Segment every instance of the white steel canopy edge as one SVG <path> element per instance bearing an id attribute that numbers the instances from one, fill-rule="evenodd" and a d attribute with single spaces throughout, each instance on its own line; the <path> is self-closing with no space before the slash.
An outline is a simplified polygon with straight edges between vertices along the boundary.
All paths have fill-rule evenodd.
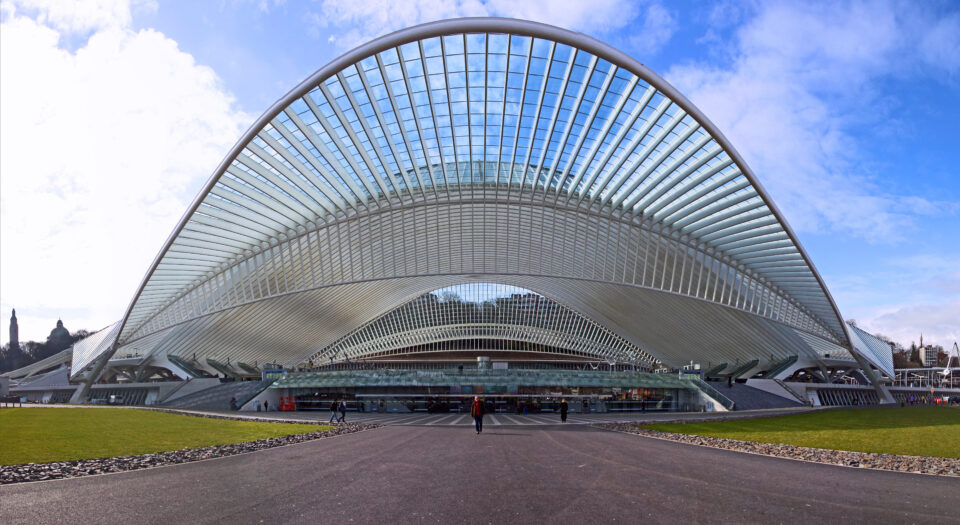
<path id="1" fill-rule="evenodd" d="M 795 329 L 730 308 L 721 308 L 698 299 L 652 290 L 630 290 L 618 285 L 540 277 L 501 279 L 504 284 L 550 291 L 551 299 L 597 322 L 618 336 L 674 367 L 694 360 L 703 364 L 734 363 L 760 359 L 762 367 L 795 355 L 805 360 L 832 359 L 850 359 L 848 351 L 830 342 Z M 377 319 L 402 304 L 441 284 L 455 284 L 465 281 L 457 275 L 444 278 L 412 278 L 360 283 L 323 288 L 248 304 L 177 325 L 122 347 L 124 352 L 143 355 L 145 365 L 154 357 L 160 363 L 167 354 L 202 364 L 207 357 L 222 362 L 277 362 L 287 367 L 298 367 L 313 354 L 360 327 L 365 319 Z M 692 331 L 688 328 L 699 322 L 705 331 Z M 644 311 L 641 323 L 631 312 Z M 605 358 L 602 352 L 591 352 L 595 358 Z"/>
<path id="2" fill-rule="evenodd" d="M 289 231 L 296 234 L 318 226 L 323 214 L 357 213 L 343 202 L 343 195 L 350 193 L 361 200 L 377 200 L 380 193 L 375 189 L 378 185 L 381 189 L 402 186 L 413 196 L 415 188 L 422 194 L 429 185 L 415 179 L 437 180 L 444 171 L 455 169 L 467 169 L 459 160 L 459 153 L 455 150 L 453 156 L 459 161 L 451 165 L 442 161 L 438 164 L 426 160 L 426 165 L 413 166 L 413 170 L 392 168 L 382 173 L 366 171 L 362 165 L 371 166 L 376 164 L 372 157 L 389 157 L 385 150 L 390 149 L 397 167 L 412 160 L 409 133 L 422 133 L 419 122 L 415 117 L 416 130 L 400 127 L 397 142 L 387 142 L 378 152 L 376 145 L 368 149 L 358 149 L 355 155 L 341 159 L 341 165 L 350 167 L 354 174 L 366 173 L 368 177 L 353 179 L 327 171 L 328 187 L 310 187 L 292 176 L 282 179 L 268 169 L 280 167 L 283 162 L 266 160 L 269 167 L 241 154 L 246 150 L 261 153 L 267 151 L 258 142 L 274 145 L 278 143 L 276 137 L 270 138 L 261 133 L 264 129 L 273 127 L 275 119 L 282 114 L 286 119 L 295 118 L 289 110 L 290 106 L 312 91 L 330 89 L 323 82 L 331 78 L 343 79 L 343 70 L 387 50 L 425 39 L 460 34 L 467 35 L 477 33 L 495 35 L 519 35 L 551 41 L 551 46 L 566 45 L 574 48 L 564 67 L 562 87 L 568 86 L 572 70 L 576 64 L 577 50 L 583 50 L 594 55 L 585 66 L 591 72 L 597 70 L 598 58 L 635 75 L 632 87 L 640 80 L 649 84 L 654 91 L 644 94 L 647 100 L 657 93 L 663 94 L 666 100 L 654 110 L 667 120 L 659 135 L 651 135 L 659 142 L 688 116 L 696 121 L 696 125 L 687 126 L 672 143 L 674 150 L 691 136 L 684 137 L 682 133 L 692 133 L 701 128 L 709 134 L 690 146 L 701 148 L 714 140 L 728 157 L 737 170 L 735 176 L 743 176 L 768 210 L 769 214 L 757 213 L 753 223 L 740 222 L 728 223 L 722 214 L 717 217 L 718 209 L 708 207 L 698 213 L 689 213 L 674 225 L 681 229 L 697 223 L 712 213 L 717 220 L 713 223 L 703 223 L 698 229 L 699 237 L 693 241 L 706 243 L 723 231 L 727 234 L 723 248 L 734 255 L 751 248 L 749 263 L 752 267 L 766 272 L 783 286 L 793 286 L 792 300 L 800 304 L 814 304 L 822 300 L 830 315 L 821 310 L 816 317 L 827 325 L 832 338 L 845 346 L 850 344 L 842 325 L 842 321 L 835 304 L 818 273 L 792 231 L 742 158 L 710 121 L 696 108 L 671 86 L 634 59 L 592 38 L 553 27 L 524 21 L 497 19 L 462 19 L 425 24 L 385 36 L 347 53 L 318 71 L 270 108 L 245 134 L 214 173 L 205 188 L 192 204 L 158 255 L 130 304 L 118 329 L 121 344 L 134 340 L 131 329 L 126 326 L 139 303 L 157 305 L 149 308 L 155 312 L 148 318 L 156 317 L 158 311 L 170 305 L 170 300 L 182 292 L 184 285 L 196 281 L 196 275 L 206 275 L 208 279 L 224 275 L 216 272 L 240 253 L 248 253 L 251 261 L 257 255 L 250 250 L 260 250 L 264 245 L 256 231 L 266 233 L 287 227 Z M 637 162 L 637 167 L 647 174 L 639 178 L 631 178 L 636 171 L 625 172 L 619 177 L 621 167 L 632 162 L 626 154 L 616 155 L 611 147 L 605 155 L 617 169 L 596 172 L 595 180 L 583 181 L 587 191 L 580 198 L 588 195 L 597 200 L 596 205 L 589 205 L 590 210 L 608 209 L 607 214 L 613 216 L 626 205 L 640 206 L 641 202 L 651 206 L 652 218 L 670 216 L 683 206 L 698 202 L 698 195 L 721 189 L 734 179 L 719 180 L 710 189 L 695 187 L 699 193 L 678 195 L 686 201 L 674 202 L 655 199 L 664 194 L 666 186 L 652 186 L 645 196 L 634 197 L 632 192 L 621 189 L 636 187 L 644 181 L 643 177 L 654 176 L 661 182 L 672 175 L 668 171 L 652 172 Z M 224 174 L 229 172 L 261 193 L 272 197 L 248 204 L 254 209 L 258 208 L 261 216 L 273 216 L 276 225 L 269 227 L 249 221 L 240 221 L 225 210 L 236 206 L 229 201 L 232 197 L 226 189 L 216 190 Z M 525 191 L 546 195 L 552 184 L 552 178 L 563 152 L 553 152 L 552 163 L 544 163 L 549 150 L 543 145 L 533 173 L 529 173 L 533 187 Z M 559 134 L 561 147 L 572 143 L 577 151 L 583 147 L 583 135 L 573 143 L 571 128 L 576 126 L 574 117 L 570 117 L 562 129 L 556 129 L 560 107 L 558 102 L 550 120 L 546 141 Z M 204 209 L 206 229 L 198 228 L 194 233 L 193 240 L 181 239 L 181 234 L 200 209 L 208 197 L 217 200 L 224 208 Z M 342 134 L 323 129 L 338 147 L 356 144 L 358 133 L 368 131 L 361 121 L 355 130 L 346 125 Z M 278 199 L 277 187 L 281 184 L 298 187 L 288 191 L 310 194 L 311 198 L 296 202 Z M 523 180 L 527 178 L 532 149 L 528 148 L 524 161 L 521 165 L 521 180 L 520 193 L 524 191 Z M 276 152 L 285 159 L 288 172 L 291 158 L 304 165 L 291 154 L 296 145 L 288 141 L 290 148 L 285 152 L 278 148 Z M 722 205 L 738 213 L 743 201 L 729 200 L 716 200 L 713 205 Z M 817 285 L 813 288 L 805 288 L 797 274 L 811 274 Z M 535 122 L 539 122 L 545 91 L 540 89 L 537 104 L 537 112 Z M 717 166 L 708 174 L 700 177 L 700 182 L 707 181 L 725 167 Z M 620 178 L 618 186 L 621 190 L 604 190 L 605 184 Z M 743 280 L 748 291 L 761 289 L 760 283 Z M 172 253 L 171 248 L 179 241 L 191 249 Z M 470 178 L 474 178 L 473 153 L 468 154 Z M 488 169 L 485 151 L 480 176 L 486 176 Z M 674 104 L 681 109 L 672 117 L 665 112 Z M 637 103 L 632 116 L 635 120 L 645 105 Z M 517 159 L 510 159 L 509 177 L 513 177 Z M 232 191 L 251 192 L 249 188 L 241 187 L 234 181 Z M 156 274 L 163 261 L 170 264 L 164 274 Z M 554 192 L 559 193 L 566 183 L 558 178 Z M 584 89 L 579 89 L 575 104 L 583 103 Z M 595 119 L 597 115 L 598 104 L 585 118 Z M 313 125 L 322 128 L 331 124 L 321 119 Z M 495 169 L 498 175 L 505 169 L 498 159 Z M 551 166 L 546 179 L 542 179 L 542 172 L 548 164 Z M 653 222 L 652 228 L 659 227 L 662 234 L 668 227 Z M 309 110 L 319 117 L 323 111 L 311 106 Z M 613 75 L 606 76 L 604 88 L 608 89 Z M 390 90 L 390 84 L 385 77 L 381 89 Z M 676 167 L 691 166 L 682 164 L 677 157 L 672 163 Z M 735 274 L 734 282 L 738 282 L 735 267 L 723 271 Z M 377 68 L 383 73 L 385 67 L 378 57 Z M 309 127 L 297 122 L 298 129 L 309 131 Z M 796 262 L 790 262 L 791 252 L 799 256 Z M 175 319 L 172 324 L 187 322 L 187 318 Z M 629 128 L 624 127 L 619 140 L 623 139 Z M 734 184 L 727 195 L 740 189 Z M 547 68 L 543 76 L 543 84 L 547 84 Z M 242 301 L 226 306 L 232 308 L 244 303 Z M 373 113 L 377 113 L 377 104 L 371 104 Z M 382 122 L 384 115 L 376 114 L 376 119 Z M 660 122 L 656 119 L 650 119 L 650 126 Z M 746 213 L 747 220 L 751 209 L 759 209 L 755 204 Z M 589 193 L 591 187 L 600 188 L 595 193 Z M 523 94 L 521 102 L 525 103 L 528 92 Z M 336 113 L 338 108 L 335 104 L 329 107 Z M 687 169 L 687 175 L 697 173 L 692 169 Z M 403 82 L 410 81 L 403 71 Z M 284 136 L 282 129 L 273 135 Z M 336 118 L 345 123 L 341 115 L 337 113 Z M 759 251 L 755 249 L 757 243 L 764 248 Z M 310 97 L 305 97 L 306 104 L 310 106 Z M 682 184 L 684 180 L 678 179 L 674 184 Z M 640 146 L 638 137 L 633 147 Z M 668 259 L 663 259 L 663 266 L 668 265 Z M 523 115 L 522 110 L 517 114 L 518 120 Z M 645 134 L 653 128 L 643 128 Z M 323 146 L 320 140 L 314 146 Z M 365 85 L 362 89 L 369 90 L 370 86 Z M 529 75 L 524 75 L 523 80 L 527 81 Z M 778 237 L 780 231 L 786 238 Z M 505 103 L 502 112 L 507 113 Z M 259 177 L 245 173 L 257 173 Z M 661 155 L 662 160 L 671 158 Z M 665 279 L 667 270 L 662 269 Z M 690 155 L 697 152 L 691 148 Z M 571 188 L 575 189 L 576 184 L 571 183 Z M 605 125 L 604 132 L 611 128 Z M 274 184 L 265 184 L 264 179 Z M 320 198 L 322 192 L 327 199 Z M 704 263 L 700 261 L 702 273 Z M 589 83 L 583 81 L 583 88 Z M 197 241 L 205 238 L 208 242 Z M 390 176 L 397 179 L 391 182 Z M 407 155 L 397 154 L 395 150 Z M 706 273 L 713 271 L 713 266 Z M 358 201 L 357 206 L 364 205 Z"/>

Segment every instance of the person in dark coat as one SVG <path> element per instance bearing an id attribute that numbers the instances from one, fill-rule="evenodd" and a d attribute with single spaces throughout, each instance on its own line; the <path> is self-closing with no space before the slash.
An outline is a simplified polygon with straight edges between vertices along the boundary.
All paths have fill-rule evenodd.
<path id="1" fill-rule="evenodd" d="M 331 416 L 330 417 L 329 423 L 333 423 L 339 420 L 338 415 L 339 401 L 335 398 L 330 407 Z"/>
<path id="2" fill-rule="evenodd" d="M 347 407 L 345 401 L 346 400 L 341 400 L 340 407 L 339 406 L 340 414 L 340 418 L 337 420 L 345 423 L 346 411 Z"/>
<path id="3" fill-rule="evenodd" d="M 566 401 L 567 400 L 563 399 L 561 400 L 560 411 L 561 419 L 562 423 L 565 423 L 567 419 L 568 410 L 568 406 Z"/>
<path id="4" fill-rule="evenodd" d="M 480 401 L 478 396 L 475 396 L 470 410 L 470 414 L 473 418 L 475 422 L 476 433 L 478 434 L 482 432 L 482 425 L 483 419 L 485 412 L 485 408 L 482 402 Z"/>

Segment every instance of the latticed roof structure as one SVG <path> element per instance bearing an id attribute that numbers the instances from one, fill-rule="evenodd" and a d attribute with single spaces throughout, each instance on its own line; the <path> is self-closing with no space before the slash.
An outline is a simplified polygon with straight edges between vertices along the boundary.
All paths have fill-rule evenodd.
<path id="1" fill-rule="evenodd" d="M 600 359 L 610 362 L 626 362 L 652 368 L 656 360 L 639 348 L 608 330 L 598 323 L 532 291 L 481 282 L 450 287 L 423 295 L 365 324 L 312 356 L 310 363 L 320 364 L 326 360 L 367 359 L 397 355 L 451 354 L 459 350 L 473 350 L 519 355 L 534 353 Z"/>
<path id="2" fill-rule="evenodd" d="M 597 357 L 664 363 L 775 361 L 790 357 L 863 358 L 883 369 L 874 357 L 858 354 L 829 292 L 796 237 L 740 155 L 707 117 L 670 85 L 634 59 L 588 36 L 540 24 L 506 19 L 464 19 L 425 24 L 382 37 L 349 52 L 323 67 L 271 107 L 244 135 L 214 173 L 158 255 L 121 321 L 98 343 L 78 346 L 74 374 L 104 353 L 121 348 L 149 359 L 166 355 L 240 362 L 273 361 L 292 366 L 316 358 L 364 357 L 363 333 L 380 342 L 385 334 L 368 330 L 380 317 L 434 290 L 471 283 L 490 283 L 533 291 L 583 325 L 597 326 L 616 343 L 593 345 Z M 442 326 L 409 323 L 405 337 L 424 343 L 450 334 Z M 350 352 L 331 351 L 352 337 Z M 511 336 L 525 340 L 535 331 L 526 328 Z"/>

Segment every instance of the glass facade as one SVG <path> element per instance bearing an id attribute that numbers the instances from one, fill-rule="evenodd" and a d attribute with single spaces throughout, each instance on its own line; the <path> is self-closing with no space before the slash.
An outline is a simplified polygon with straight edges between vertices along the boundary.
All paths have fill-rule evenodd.
<path id="1" fill-rule="evenodd" d="M 552 370 L 460 370 L 449 368 L 430 370 L 391 369 L 300 372 L 291 372 L 271 386 L 286 395 L 295 397 L 298 410 L 328 410 L 331 400 L 338 397 L 350 400 L 351 409 L 374 411 L 396 411 L 463 412 L 472 396 L 481 396 L 495 411 L 523 413 L 555 410 L 561 399 L 567 399 L 575 412 L 600 411 L 604 412 L 654 410 L 698 410 L 703 406 L 699 390 L 695 383 L 675 376 L 637 372 L 556 369 Z"/>

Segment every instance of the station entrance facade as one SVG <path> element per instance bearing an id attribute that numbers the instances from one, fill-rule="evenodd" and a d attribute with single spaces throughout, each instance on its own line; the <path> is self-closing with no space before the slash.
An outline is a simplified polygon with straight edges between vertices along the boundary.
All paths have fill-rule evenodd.
<path id="1" fill-rule="evenodd" d="M 364 324 L 312 356 L 309 367 L 287 373 L 272 386 L 298 410 L 328 410 L 333 401 L 344 398 L 352 410 L 376 412 L 463 412 L 475 395 L 485 399 L 491 412 L 532 413 L 557 410 L 562 399 L 576 412 L 696 410 L 705 407 L 705 399 L 695 380 L 683 380 L 671 373 L 652 373 L 661 364 L 636 346 L 580 314 L 540 294 L 520 287 L 484 282 L 448 286 L 422 295 Z"/>
<path id="2" fill-rule="evenodd" d="M 709 403 L 695 382 L 666 376 L 628 371 L 562 369 L 553 367 L 510 369 L 409 368 L 404 370 L 394 367 L 387 369 L 345 369 L 330 371 L 290 373 L 271 387 L 281 397 L 289 397 L 296 410 L 328 410 L 332 402 L 338 399 L 346 400 L 349 409 L 364 412 L 421 412 L 440 413 L 465 411 L 475 395 L 486 401 L 490 412 L 533 413 L 558 410 L 561 400 L 565 400 L 573 412 L 682 411 L 705 410 Z"/>

